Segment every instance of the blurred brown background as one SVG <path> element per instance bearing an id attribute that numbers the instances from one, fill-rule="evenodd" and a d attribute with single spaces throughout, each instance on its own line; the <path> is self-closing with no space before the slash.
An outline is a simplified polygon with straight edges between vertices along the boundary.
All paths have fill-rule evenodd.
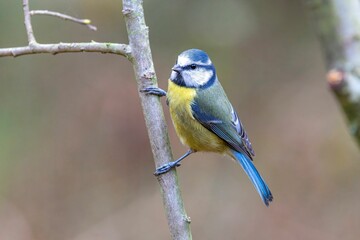
<path id="1" fill-rule="evenodd" d="M 200 48 L 208 52 L 216 66 L 219 78 L 242 119 L 256 151 L 255 164 L 268 183 L 274 195 L 274 203 L 267 209 L 240 167 L 230 160 L 215 154 L 196 154 L 187 159 L 178 170 L 185 205 L 192 222 L 193 239 L 357 239 L 360 234 L 360 165 L 359 150 L 349 134 L 341 111 L 327 87 L 324 77 L 324 66 L 319 46 L 301 1 L 224 0 L 168 1 L 145 1 L 145 13 L 150 32 L 152 51 L 160 87 L 167 89 L 167 78 L 178 54 L 187 48 Z M 153 175 L 154 165 L 130 63 L 122 57 L 110 55 L 84 54 L 38 55 L 0 59 L 0 240 L 15 240 L 170 239 L 157 181 Z M 98 32 L 90 32 L 86 27 L 45 16 L 33 16 L 33 26 L 38 41 L 42 43 L 84 41 L 128 42 L 121 13 L 121 1 L 109 0 L 43 1 L 33 0 L 30 8 L 54 10 L 82 18 L 90 18 L 98 28 Z M 22 46 L 26 44 L 21 1 L 0 1 L 0 47 Z M 164 103 L 174 155 L 179 156 L 186 151 L 176 136 Z"/>

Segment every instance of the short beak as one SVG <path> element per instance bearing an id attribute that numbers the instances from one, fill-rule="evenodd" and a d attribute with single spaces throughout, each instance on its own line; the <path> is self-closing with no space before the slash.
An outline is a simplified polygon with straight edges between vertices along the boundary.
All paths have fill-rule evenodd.
<path id="1" fill-rule="evenodd" d="M 181 70 L 182 70 L 180 66 L 176 64 L 175 64 L 172 69 L 171 75 L 170 76 L 170 80 L 175 81 L 180 75 L 181 77 Z"/>
<path id="2" fill-rule="evenodd" d="M 173 65 L 175 66 L 171 69 L 174 71 L 178 73 L 180 73 L 181 69 L 182 68 L 178 65 Z"/>

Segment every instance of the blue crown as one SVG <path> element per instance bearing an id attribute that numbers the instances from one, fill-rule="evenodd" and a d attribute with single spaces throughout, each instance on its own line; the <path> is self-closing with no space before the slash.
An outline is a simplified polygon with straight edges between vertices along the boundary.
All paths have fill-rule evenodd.
<path id="1" fill-rule="evenodd" d="M 195 62 L 200 62 L 204 64 L 208 64 L 211 63 L 209 57 L 206 52 L 203 51 L 198 49 L 190 49 L 181 53 L 180 55 L 188 57 L 190 59 Z"/>

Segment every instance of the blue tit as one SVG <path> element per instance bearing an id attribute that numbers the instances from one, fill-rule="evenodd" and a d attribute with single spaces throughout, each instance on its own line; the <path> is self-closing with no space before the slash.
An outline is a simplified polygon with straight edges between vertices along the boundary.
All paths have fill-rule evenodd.
<path id="1" fill-rule="evenodd" d="M 172 69 L 171 75 L 169 80 L 167 93 L 159 88 L 150 87 L 143 90 L 145 92 L 162 96 L 166 94 L 171 117 L 177 134 L 183 144 L 188 146 L 191 149 L 184 155 L 177 160 L 164 165 L 156 170 L 155 175 L 163 174 L 173 168 L 180 165 L 179 162 L 192 153 L 200 151 L 209 152 L 215 152 L 229 156 L 241 165 L 258 192 L 266 206 L 272 201 L 273 197 L 267 185 L 252 162 L 252 159 L 255 154 L 248 136 L 236 112 L 227 97 L 217 77 L 215 68 L 207 54 L 203 50 L 191 49 L 183 52 L 178 56 L 176 63 Z"/>

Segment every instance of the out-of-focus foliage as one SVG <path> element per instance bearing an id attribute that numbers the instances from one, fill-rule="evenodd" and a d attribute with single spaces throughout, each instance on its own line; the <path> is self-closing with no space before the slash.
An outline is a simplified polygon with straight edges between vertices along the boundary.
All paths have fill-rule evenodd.
<path id="1" fill-rule="evenodd" d="M 166 88 L 170 70 L 179 52 L 189 48 L 200 48 L 208 52 L 216 66 L 219 77 L 249 134 L 256 152 L 255 164 L 267 181 L 274 195 L 274 203 L 266 209 L 240 167 L 219 155 L 201 153 L 190 156 L 178 170 L 185 204 L 192 221 L 194 239 L 357 239 L 360 234 L 359 175 L 360 169 L 359 152 L 348 133 L 342 116 L 324 81 L 324 69 L 317 40 L 311 30 L 300 1 L 227 0 L 223 1 L 154 1 L 145 1 L 145 16 L 150 29 L 151 45 L 160 86 Z M 130 63 L 121 57 L 97 54 L 69 54 L 56 56 L 42 55 L 0 59 L 0 239 L 24 240 L 105 239 L 168 239 L 169 235 L 156 179 L 152 175 L 154 166 Z M 91 33 L 86 27 L 45 16 L 33 16 L 34 31 L 39 42 L 86 41 L 126 42 L 127 36 L 122 18 L 120 1 L 109 0 L 43 1 L 31 1 L 31 8 L 53 10 L 84 18 L 90 18 L 99 30 Z M 27 44 L 20 1 L 0 1 L 0 48 Z M 167 117 L 174 155 L 179 157 L 185 150 L 175 135 L 170 119 Z"/>

